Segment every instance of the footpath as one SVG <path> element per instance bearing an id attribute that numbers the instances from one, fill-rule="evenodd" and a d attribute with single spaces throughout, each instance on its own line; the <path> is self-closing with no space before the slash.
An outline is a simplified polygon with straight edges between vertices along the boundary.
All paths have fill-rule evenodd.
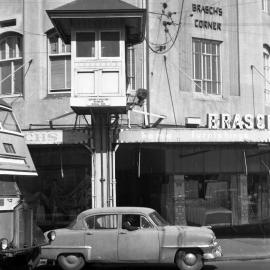
<path id="1" fill-rule="evenodd" d="M 239 238 L 223 239 L 219 239 L 218 237 L 218 241 L 222 248 L 223 254 L 224 255 L 217 260 L 239 260 L 262 259 L 270 259 L 270 237 L 267 238 Z"/>
<path id="2" fill-rule="evenodd" d="M 236 230 L 220 231 L 215 232 L 217 237 L 217 239 L 222 248 L 223 254 L 224 255 L 217 260 L 239 260 L 262 259 L 270 259 L 270 223 L 268 223 L 263 225 L 245 226 L 240 227 Z"/>

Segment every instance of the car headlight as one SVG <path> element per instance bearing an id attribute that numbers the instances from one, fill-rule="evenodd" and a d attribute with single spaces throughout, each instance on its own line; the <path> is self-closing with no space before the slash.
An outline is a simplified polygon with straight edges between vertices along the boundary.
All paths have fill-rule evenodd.
<path id="1" fill-rule="evenodd" d="M 8 240 L 5 238 L 2 238 L 0 241 L 2 251 L 3 250 L 7 249 L 8 245 Z"/>
<path id="2" fill-rule="evenodd" d="M 56 235 L 55 231 L 50 231 L 47 235 L 48 238 L 50 242 L 55 240 L 56 236 Z"/>
<path id="3" fill-rule="evenodd" d="M 215 240 L 217 240 L 215 235 L 213 235 L 210 241 L 211 246 L 212 245 L 216 245 L 217 243 L 217 241 Z"/>

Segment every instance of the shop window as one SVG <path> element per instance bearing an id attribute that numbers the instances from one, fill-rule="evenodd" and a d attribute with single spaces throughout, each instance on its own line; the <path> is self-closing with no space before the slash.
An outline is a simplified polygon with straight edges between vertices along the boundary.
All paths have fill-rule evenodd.
<path id="1" fill-rule="evenodd" d="M 269 106 L 270 106 L 270 56 L 269 51 L 265 46 L 264 48 L 263 54 L 264 70 L 264 86 L 265 104 Z"/>
<path id="2" fill-rule="evenodd" d="M 230 184 L 228 180 L 219 179 L 220 177 L 216 175 L 200 175 L 196 176 L 189 176 L 185 177 L 185 192 L 186 220 L 189 225 L 201 225 L 224 226 L 231 226 L 233 222 L 231 204 Z"/>
<path id="3" fill-rule="evenodd" d="M 204 93 L 204 94 L 221 95 L 221 82 L 220 59 L 220 42 L 210 40 L 200 39 L 196 39 L 194 38 L 192 42 L 193 60 L 193 77 L 195 85 L 195 92 Z"/>
<path id="4" fill-rule="evenodd" d="M 22 94 L 23 90 L 23 71 L 22 64 L 23 66 L 22 51 L 22 40 L 21 36 L 17 35 L 13 35 L 11 36 L 7 36 L 1 39 L 0 40 L 0 95 L 18 95 Z"/>
<path id="5" fill-rule="evenodd" d="M 136 79 L 135 58 L 135 49 L 133 46 L 127 48 L 127 60 L 126 64 L 127 76 L 127 88 L 129 91 L 134 90 L 136 90 L 136 82 L 135 77 Z"/>
<path id="6" fill-rule="evenodd" d="M 49 67 L 48 72 L 49 70 L 49 93 L 55 93 L 70 92 L 71 84 L 71 53 L 70 46 L 63 43 L 58 34 L 54 33 L 48 37 L 49 45 L 48 51 Z"/>
<path id="7" fill-rule="evenodd" d="M 258 223 L 269 218 L 270 210 L 269 197 L 270 191 L 270 187 L 269 180 L 266 175 L 253 174 L 249 174 L 251 175 L 248 175 L 247 183 L 248 205 L 248 222 L 252 224 L 253 223 Z"/>

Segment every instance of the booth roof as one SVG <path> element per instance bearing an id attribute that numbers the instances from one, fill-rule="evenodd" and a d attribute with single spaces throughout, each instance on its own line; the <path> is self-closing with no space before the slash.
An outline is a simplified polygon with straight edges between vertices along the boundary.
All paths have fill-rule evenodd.
<path id="1" fill-rule="evenodd" d="M 124 2 L 120 0 L 77 0 L 72 2 L 65 5 L 59 7 L 54 10 L 57 11 L 87 11 L 91 10 L 91 11 L 112 10 L 129 10 L 138 9 L 138 8 L 130 4 Z"/>

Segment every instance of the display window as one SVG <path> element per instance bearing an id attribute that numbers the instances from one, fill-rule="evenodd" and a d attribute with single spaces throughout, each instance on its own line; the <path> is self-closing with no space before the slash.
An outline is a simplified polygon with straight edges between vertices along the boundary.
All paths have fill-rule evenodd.
<path id="1" fill-rule="evenodd" d="M 52 228 L 62 227 L 68 225 L 79 213 L 92 207 L 91 204 L 92 197 L 91 190 L 91 176 L 90 155 L 81 147 L 62 147 L 56 146 L 54 147 L 30 149 L 35 164 L 38 172 L 38 177 L 26 179 L 19 179 L 18 184 L 24 195 L 25 201 L 30 204 L 34 211 L 34 217 L 38 225 L 44 230 Z"/>

